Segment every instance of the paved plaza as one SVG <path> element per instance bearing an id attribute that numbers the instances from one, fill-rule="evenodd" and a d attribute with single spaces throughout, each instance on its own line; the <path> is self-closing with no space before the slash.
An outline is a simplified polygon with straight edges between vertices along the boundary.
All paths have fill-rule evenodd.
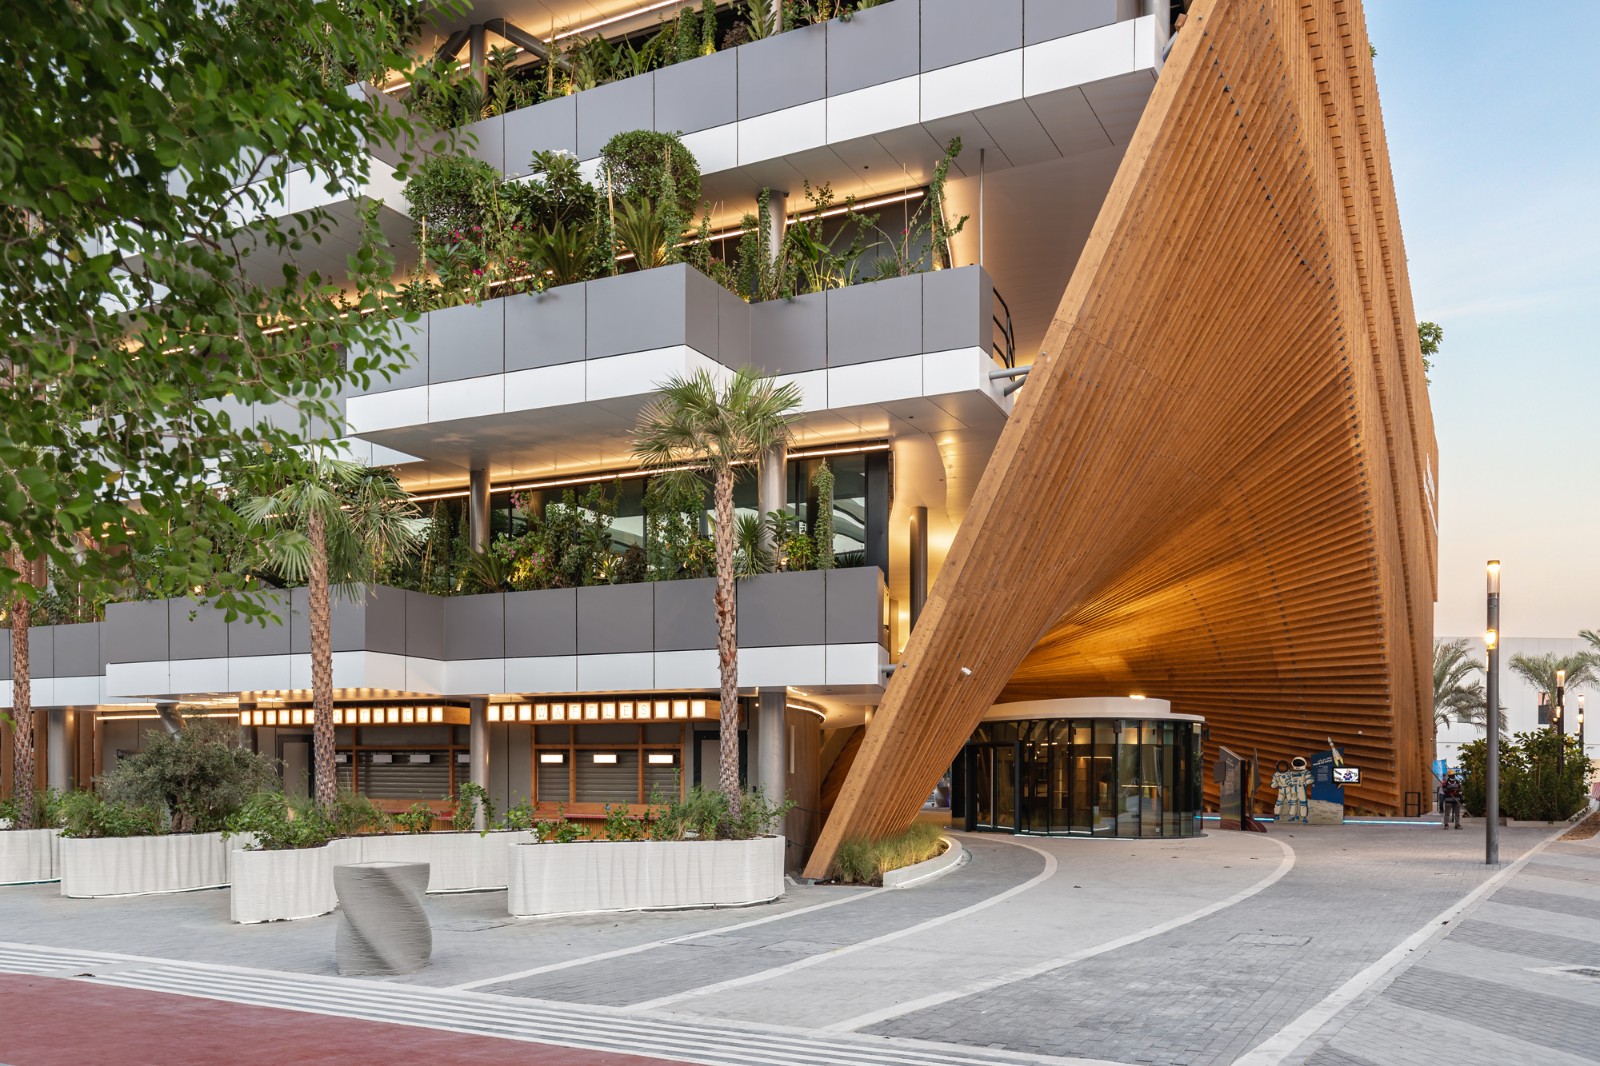
<path id="1" fill-rule="evenodd" d="M 1600 1063 L 1600 841 L 1555 841 L 1552 829 L 1504 829 L 1500 870 L 1482 864 L 1482 833 L 1400 824 L 1275 828 L 1268 834 L 1220 833 L 1185 841 L 1101 841 L 957 834 L 965 861 L 943 877 L 903 890 L 796 885 L 782 902 L 754 908 L 517 921 L 506 917 L 504 892 L 428 897 L 435 934 L 434 963 L 418 975 L 388 980 L 344 980 L 333 973 L 334 917 L 247 927 L 229 924 L 227 891 L 99 901 L 62 900 L 53 885 L 0 889 L 0 976 L 7 1002 L 32 1004 L 0 1031 L 0 1063 L 94 1062 L 94 1055 L 59 1053 L 118 1025 L 77 1028 L 75 1015 L 127 1011 L 146 1027 L 173 1010 L 184 1027 L 208 1012 L 240 1033 L 301 1026 L 310 1012 L 389 1030 L 371 1061 L 472 1061 L 515 1039 L 521 1062 L 843 1064 L 1154 1063 L 1176 1066 L 1387 1066 L 1449 1059 L 1454 1066 Z M 137 1040 L 119 1045 L 119 1062 L 218 1062 L 215 1046 L 146 1055 Z"/>

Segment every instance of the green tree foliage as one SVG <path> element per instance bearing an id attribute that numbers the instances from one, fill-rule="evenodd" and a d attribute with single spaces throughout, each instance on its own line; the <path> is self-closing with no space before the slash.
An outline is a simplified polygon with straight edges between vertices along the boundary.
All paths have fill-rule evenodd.
<path id="1" fill-rule="evenodd" d="M 1542 729 L 1517 734 L 1500 745 L 1500 808 L 1502 815 L 1514 819 L 1562 821 L 1582 809 L 1586 802 L 1589 773 L 1588 761 L 1582 758 L 1576 736 L 1557 734 L 1554 730 Z M 1481 816 L 1486 808 L 1487 741 L 1481 739 L 1462 746 L 1460 754 L 1465 775 L 1464 806 L 1469 815 Z"/>
<path id="2" fill-rule="evenodd" d="M 255 792 L 278 787 L 277 761 L 239 746 L 237 725 L 222 718 L 189 718 L 177 733 L 149 730 L 144 750 L 120 759 L 115 768 L 98 783 L 107 801 L 131 809 L 151 809 L 162 813 L 171 833 L 219 832 Z"/>
<path id="3" fill-rule="evenodd" d="M 1430 321 L 1419 322 L 1417 326 L 1426 379 L 1431 383 L 1431 371 L 1433 362 L 1441 347 L 1444 333 L 1441 325 Z"/>
<path id="4" fill-rule="evenodd" d="M 815 523 L 814 536 L 816 547 L 816 569 L 827 570 L 835 567 L 834 541 L 835 536 L 834 519 L 834 495 L 835 477 L 825 458 L 812 478 L 817 497 L 817 519 Z"/>
<path id="5" fill-rule="evenodd" d="M 1540 692 L 1548 693 L 1553 704 L 1557 686 L 1557 675 L 1564 672 L 1564 685 L 1571 703 L 1571 692 L 1578 687 L 1600 685 L 1600 660 L 1590 654 L 1581 652 L 1573 655 L 1563 656 L 1552 653 L 1536 655 L 1513 654 L 1508 664 L 1512 670 Z"/>
<path id="6" fill-rule="evenodd" d="M 1485 666 L 1471 655 L 1466 639 L 1448 641 L 1436 639 L 1434 643 L 1433 682 L 1435 724 L 1439 728 L 1445 728 L 1454 723 L 1465 723 L 1484 728 L 1486 721 L 1486 696 L 1483 682 L 1477 675 L 1484 674 Z M 1502 708 L 1500 716 L 1500 729 L 1505 730 L 1505 716 Z"/>

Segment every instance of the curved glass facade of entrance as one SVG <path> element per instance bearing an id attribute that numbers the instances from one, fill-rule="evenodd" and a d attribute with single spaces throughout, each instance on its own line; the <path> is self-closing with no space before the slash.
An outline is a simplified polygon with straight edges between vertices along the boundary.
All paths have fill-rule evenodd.
<path id="1" fill-rule="evenodd" d="M 977 728 L 957 765 L 954 792 L 963 799 L 962 810 L 952 813 L 970 829 L 1119 838 L 1175 838 L 1199 835 L 1202 785 L 1201 721 L 1165 715 L 1154 719 L 1096 717 L 985 721 Z"/>

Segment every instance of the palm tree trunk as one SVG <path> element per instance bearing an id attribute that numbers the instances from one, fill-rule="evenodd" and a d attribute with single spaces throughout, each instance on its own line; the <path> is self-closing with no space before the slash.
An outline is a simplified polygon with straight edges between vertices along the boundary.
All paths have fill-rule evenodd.
<path id="1" fill-rule="evenodd" d="M 318 805 L 331 810 L 337 800 L 337 780 L 335 764 L 335 731 L 333 719 L 333 686 L 332 682 L 330 596 L 324 518 L 320 511 L 314 509 L 309 517 L 308 530 L 312 556 L 308 585 L 312 666 L 313 720 L 313 745 L 315 768 L 315 797 Z"/>
<path id="2" fill-rule="evenodd" d="M 34 794 L 35 760 L 33 738 L 33 710 L 31 700 L 31 676 L 29 646 L 29 631 L 31 623 L 31 601 L 19 591 L 12 600 L 13 746 L 13 791 L 16 809 L 15 829 L 32 829 L 35 809 Z M 19 549 L 13 553 L 13 566 L 22 580 L 30 576 L 32 568 Z"/>
<path id="3" fill-rule="evenodd" d="M 734 538 L 733 469 L 723 466 L 717 470 L 714 481 L 716 586 L 715 601 L 717 622 L 720 683 L 720 786 L 727 798 L 730 812 L 735 818 L 739 817 L 742 796 L 739 785 L 739 713 L 737 672 L 736 597 L 734 574 Z"/>

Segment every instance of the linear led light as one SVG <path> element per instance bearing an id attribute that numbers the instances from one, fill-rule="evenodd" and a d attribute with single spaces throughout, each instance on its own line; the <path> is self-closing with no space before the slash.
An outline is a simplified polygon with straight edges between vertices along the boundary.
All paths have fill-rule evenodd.
<path id="1" fill-rule="evenodd" d="M 561 764 L 565 762 L 565 753 L 561 752 L 540 752 L 539 762 L 544 765 Z"/>
<path id="2" fill-rule="evenodd" d="M 646 757 L 648 765 L 675 765 L 677 758 L 676 754 L 671 752 L 649 752 Z"/>
<path id="3" fill-rule="evenodd" d="M 591 754 L 593 764 L 610 765 L 615 765 L 618 761 L 618 755 L 614 752 L 595 752 Z"/>

